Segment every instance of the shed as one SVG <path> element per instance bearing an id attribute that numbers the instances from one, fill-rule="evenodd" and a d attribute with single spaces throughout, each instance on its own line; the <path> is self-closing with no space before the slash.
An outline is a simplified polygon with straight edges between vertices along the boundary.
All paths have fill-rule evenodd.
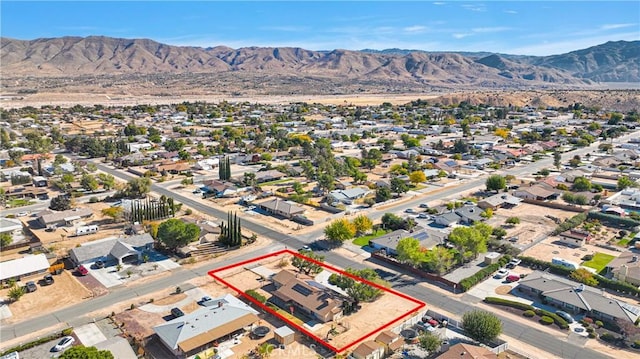
<path id="1" fill-rule="evenodd" d="M 499 259 L 501 256 L 501 254 L 497 252 L 487 252 L 485 256 L 484 263 L 488 265 L 492 264 L 497 263 Z"/>
<path id="2" fill-rule="evenodd" d="M 286 345 L 291 344 L 295 341 L 295 332 L 290 328 L 286 326 L 282 326 L 284 327 L 277 328 L 274 332 L 274 337 L 275 339 L 278 343 Z"/>

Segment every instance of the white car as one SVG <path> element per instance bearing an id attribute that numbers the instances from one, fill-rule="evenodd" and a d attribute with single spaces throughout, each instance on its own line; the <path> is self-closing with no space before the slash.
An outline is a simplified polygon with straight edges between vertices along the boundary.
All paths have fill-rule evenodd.
<path id="1" fill-rule="evenodd" d="M 66 349 L 70 347 L 74 344 L 75 340 L 73 337 L 69 336 L 64 336 L 51 350 L 51 351 L 56 352 L 64 351 Z"/>
<path id="2" fill-rule="evenodd" d="M 500 268 L 495 275 L 495 279 L 496 278 L 500 279 L 506 277 L 509 273 L 509 271 L 505 268 Z"/>
<path id="3" fill-rule="evenodd" d="M 20 212 L 15 215 L 18 217 L 23 217 L 28 215 L 28 212 Z"/>

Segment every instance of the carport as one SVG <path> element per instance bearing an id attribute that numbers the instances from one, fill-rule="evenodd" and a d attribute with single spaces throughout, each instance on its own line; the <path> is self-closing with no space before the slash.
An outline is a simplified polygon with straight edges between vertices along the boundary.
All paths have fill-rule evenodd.
<path id="1" fill-rule="evenodd" d="M 127 263 L 134 263 L 138 261 L 141 257 L 141 252 L 136 250 L 130 244 L 124 243 L 120 241 L 116 241 L 113 247 L 109 253 L 111 257 L 115 258 L 120 265 Z"/>

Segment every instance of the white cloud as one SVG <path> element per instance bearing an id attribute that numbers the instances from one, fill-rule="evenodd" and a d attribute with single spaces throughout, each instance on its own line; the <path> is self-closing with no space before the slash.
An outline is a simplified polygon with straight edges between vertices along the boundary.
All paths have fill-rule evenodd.
<path id="1" fill-rule="evenodd" d="M 407 33 L 417 34 L 418 33 L 423 33 L 427 31 L 429 29 L 425 26 L 419 25 L 413 25 L 415 26 L 410 26 L 403 28 L 403 31 Z"/>
<path id="2" fill-rule="evenodd" d="M 437 6 L 442 5 L 446 5 L 446 3 L 444 2 L 434 2 L 431 4 L 435 5 L 439 5 Z"/>
<path id="3" fill-rule="evenodd" d="M 507 31 L 511 29 L 512 28 L 506 27 L 480 27 L 478 28 L 474 28 L 473 27 L 472 32 L 477 33 L 493 33 Z"/>
<path id="4" fill-rule="evenodd" d="M 512 14 L 518 14 L 518 12 L 514 10 L 506 10 L 502 12 L 505 12 L 503 13 Z"/>
<path id="5" fill-rule="evenodd" d="M 480 3 L 476 3 L 472 4 L 466 4 L 460 5 L 465 9 L 470 11 L 479 12 L 485 12 L 487 9 L 485 5 Z"/>
<path id="6" fill-rule="evenodd" d="M 461 39 L 473 35 L 469 33 L 455 33 L 451 36 L 457 39 Z"/>
<path id="7" fill-rule="evenodd" d="M 629 27 L 636 25 L 637 24 L 627 23 L 621 23 L 619 24 L 607 24 L 600 26 L 600 29 L 603 30 L 608 30 L 624 28 Z"/>
<path id="8" fill-rule="evenodd" d="M 309 30 L 309 28 L 304 26 L 294 26 L 292 25 L 288 26 L 285 25 L 281 26 L 269 26 L 259 28 L 262 30 L 272 31 L 289 32 L 300 32 Z"/>

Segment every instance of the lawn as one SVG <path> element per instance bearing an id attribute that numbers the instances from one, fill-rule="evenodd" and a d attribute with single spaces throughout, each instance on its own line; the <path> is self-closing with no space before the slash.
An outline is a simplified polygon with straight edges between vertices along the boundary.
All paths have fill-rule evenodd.
<path id="1" fill-rule="evenodd" d="M 36 202 L 24 199 L 13 199 L 8 202 L 8 206 L 7 207 L 13 208 L 25 206 L 35 203 Z"/>
<path id="2" fill-rule="evenodd" d="M 360 246 L 364 246 L 368 245 L 370 240 L 374 238 L 376 238 L 385 234 L 389 232 L 389 231 L 383 229 L 379 229 L 368 235 L 359 237 L 354 239 L 353 242 L 356 245 Z"/>
<path id="3" fill-rule="evenodd" d="M 604 269 L 609 262 L 615 258 L 614 256 L 607 254 L 596 252 L 591 260 L 583 262 L 582 265 L 587 267 L 594 268 L 599 273 Z"/>
<path id="4" fill-rule="evenodd" d="M 631 234 L 617 242 L 617 244 L 618 246 L 627 247 L 629 244 L 634 238 L 636 234 L 637 233 L 633 232 Z"/>
<path id="5" fill-rule="evenodd" d="M 294 182 L 293 179 L 287 178 L 283 179 L 266 182 L 261 183 L 258 185 L 263 186 L 272 186 L 277 184 L 281 184 L 289 182 Z"/>

